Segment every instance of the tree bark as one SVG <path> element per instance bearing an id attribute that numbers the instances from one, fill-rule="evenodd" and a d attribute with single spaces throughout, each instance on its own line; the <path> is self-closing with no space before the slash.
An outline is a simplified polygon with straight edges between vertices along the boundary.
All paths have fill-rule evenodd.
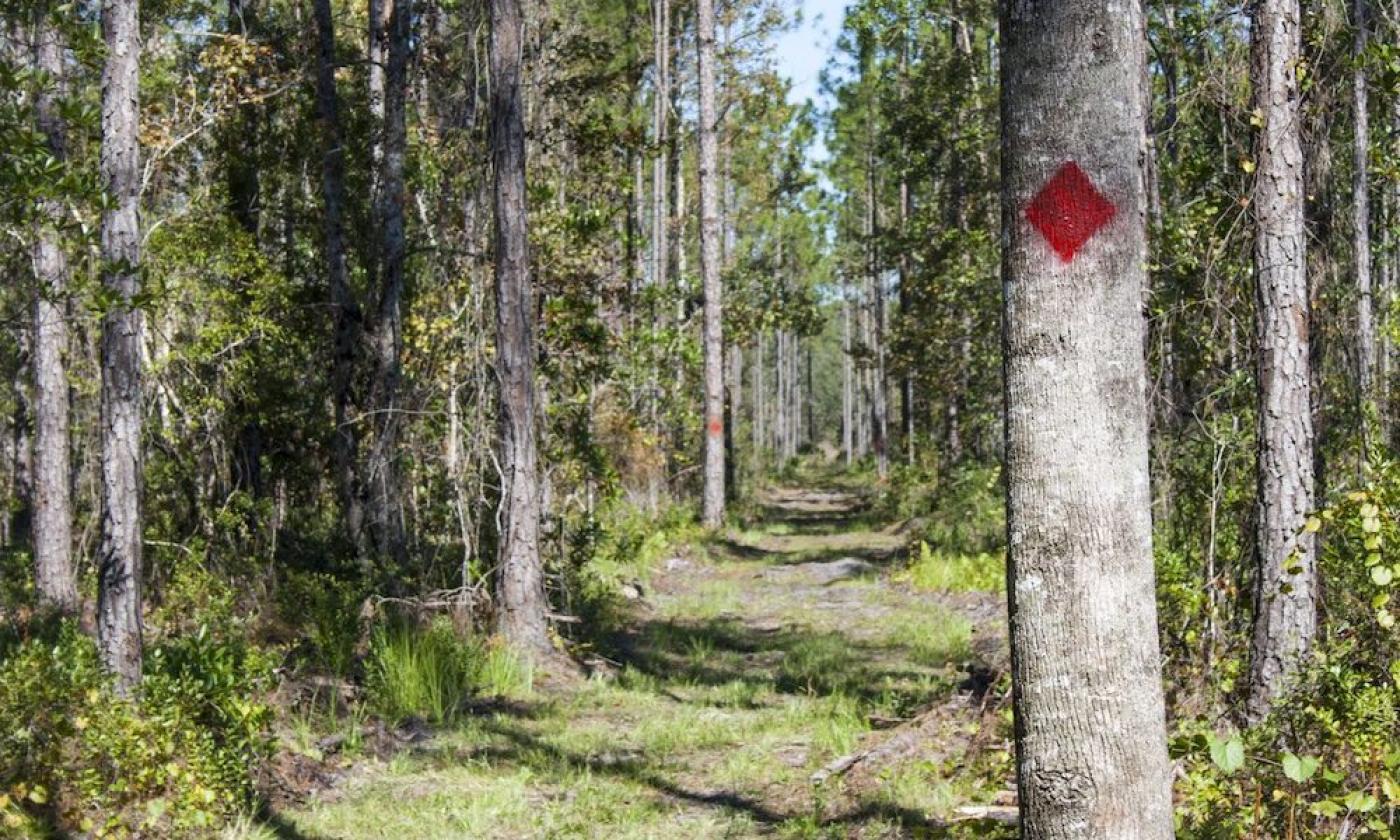
<path id="1" fill-rule="evenodd" d="M 1353 264 L 1357 294 L 1357 346 L 1358 386 L 1363 406 L 1374 405 L 1375 394 L 1374 385 L 1376 366 L 1376 333 L 1373 312 L 1372 267 L 1370 244 L 1370 208 L 1368 178 L 1369 161 L 1368 92 L 1364 60 L 1368 42 L 1368 13 L 1367 0 L 1352 0 L 1354 40 L 1352 79 L 1353 107 L 1353 175 L 1352 188 Z"/>
<path id="2" fill-rule="evenodd" d="M 842 283 L 842 439 L 843 458 L 846 468 L 852 466 L 854 459 L 854 382 L 851 316 L 851 290 L 849 281 L 843 278 Z"/>
<path id="3" fill-rule="evenodd" d="M 704 442 L 702 523 L 714 529 L 722 524 L 725 513 L 725 463 L 724 440 L 722 294 L 720 272 L 720 227 L 718 195 L 715 74 L 715 17 L 713 0 L 697 0 L 697 21 L 699 93 L 698 129 L 699 143 L 700 259 L 703 299 L 704 406 L 705 429 Z"/>
<path id="4" fill-rule="evenodd" d="M 1259 401 L 1255 611 L 1251 651 L 1250 691 L 1247 712 L 1252 721 L 1264 717 L 1310 649 L 1316 626 L 1315 590 L 1316 584 L 1315 539 L 1302 528 L 1314 502 L 1313 445 L 1309 336 L 1310 302 L 1307 282 L 1304 219 L 1304 162 L 1300 137 L 1300 95 L 1296 69 L 1300 56 L 1300 17 L 1298 0 L 1255 0 L 1252 10 L 1252 58 L 1256 107 L 1264 118 L 1256 149 L 1257 165 L 1252 205 L 1255 219 L 1256 330 Z"/>
<path id="5" fill-rule="evenodd" d="M 18 356 L 12 384 L 16 399 L 11 421 L 10 452 L 11 459 L 10 494 L 13 504 L 6 521 L 6 545 L 31 545 L 33 534 L 33 438 L 32 417 L 34 410 L 32 395 L 28 386 L 28 370 L 32 369 L 32 331 L 20 329 L 17 336 Z"/>
<path id="6" fill-rule="evenodd" d="M 102 219 L 103 284 L 113 299 L 103 319 L 101 406 L 101 535 L 98 556 L 98 631 L 100 656 L 122 697 L 136 694 L 142 671 L 141 587 L 142 581 L 142 349 L 143 315 L 132 299 L 140 292 L 138 61 L 140 54 L 138 0 L 104 0 L 101 18 L 106 50 L 102 82 L 101 169 L 109 202 Z"/>
<path id="7" fill-rule="evenodd" d="M 867 178 L 867 269 L 871 295 L 871 319 L 873 367 L 872 372 L 871 432 L 872 444 L 876 454 L 877 476 L 882 480 L 888 477 L 889 462 L 887 448 L 888 435 L 885 342 L 886 311 L 883 281 L 881 277 L 877 252 L 878 223 L 874 131 L 875 119 L 873 113 L 870 119 L 871 131 Z"/>
<path id="8" fill-rule="evenodd" d="M 534 295 L 528 259 L 525 140 L 521 96 L 521 77 L 523 22 L 519 0 L 491 0 L 491 72 L 492 148 L 495 173 L 495 281 L 497 334 L 496 363 L 499 391 L 502 486 L 497 584 L 497 629 L 512 647 L 532 655 L 543 655 L 553 650 L 548 634 L 546 593 L 539 549 L 540 483 L 535 434 L 536 412 L 535 374 Z"/>
<path id="9" fill-rule="evenodd" d="M 1061 0 L 1046 4 L 1006 0 L 1001 5 L 1004 288 L 1004 320 L 1009 600 L 1021 831 L 1026 840 L 1166 840 L 1174 835 L 1157 631 L 1150 512 L 1143 297 L 1146 288 L 1145 101 L 1145 20 L 1140 0 Z M 1031 224 L 1030 206 L 1046 185 L 1073 162 L 1115 210 L 1106 225 L 1066 259 Z"/>
<path id="10" fill-rule="evenodd" d="M 68 268 L 59 233 L 64 205 L 54 196 L 42 198 L 32 256 L 37 285 L 33 310 L 34 445 L 33 462 L 33 549 L 37 590 L 40 602 L 70 615 L 79 611 L 79 601 L 72 559 L 72 510 L 70 494 L 69 395 L 65 361 L 69 340 L 67 318 Z M 67 160 L 66 133 L 57 103 L 63 92 L 64 61 L 61 37 L 49 18 L 49 9 L 41 9 L 34 35 L 34 65 L 46 78 L 35 103 L 38 126 L 54 159 L 61 163 Z"/>
<path id="11" fill-rule="evenodd" d="M 313 7 L 318 35 L 317 106 L 322 146 L 322 219 L 329 299 L 334 321 L 334 345 L 331 375 L 335 427 L 332 444 L 342 521 L 359 557 L 368 557 L 368 549 L 364 539 L 364 510 L 359 490 L 358 463 L 359 435 L 351 414 L 354 405 L 353 378 L 362 325 L 362 314 L 350 284 L 344 230 L 345 184 L 345 154 L 335 76 L 336 66 L 334 24 L 330 0 L 314 0 Z"/>
<path id="12" fill-rule="evenodd" d="M 653 0 L 654 77 L 653 82 L 653 141 L 656 145 L 653 159 L 651 281 L 656 290 L 663 289 L 667 281 L 667 263 L 669 259 L 667 197 L 668 182 L 667 161 L 669 136 L 668 119 L 670 104 L 670 80 L 669 71 L 670 49 L 669 33 L 670 15 L 668 0 Z"/>
<path id="13" fill-rule="evenodd" d="M 385 62 L 383 82 L 383 116 L 378 128 L 380 151 L 373 217 L 378 238 L 378 298 L 371 343 L 375 361 L 368 408 L 373 414 L 375 435 L 365 466 L 371 530 L 377 560 L 402 564 L 406 559 L 405 526 L 399 500 L 398 430 L 402 416 L 397 400 L 401 375 L 402 313 L 406 253 L 405 222 L 406 103 L 412 14 L 409 0 L 375 0 L 384 17 Z"/>
<path id="14" fill-rule="evenodd" d="M 766 445 L 766 397 L 764 375 L 766 362 L 765 358 L 766 334 L 760 330 L 756 337 L 753 357 L 754 361 L 752 372 L 752 406 L 751 410 L 752 422 L 752 446 L 757 454 L 762 454 Z"/>

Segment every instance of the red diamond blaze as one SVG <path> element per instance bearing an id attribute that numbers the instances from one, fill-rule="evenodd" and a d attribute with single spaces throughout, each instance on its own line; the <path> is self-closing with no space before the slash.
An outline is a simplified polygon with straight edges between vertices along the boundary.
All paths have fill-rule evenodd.
<path id="1" fill-rule="evenodd" d="M 1082 246 L 1114 217 L 1117 208 L 1103 196 L 1074 160 L 1063 164 L 1028 205 L 1025 212 L 1027 218 L 1044 237 L 1063 262 L 1070 262 Z"/>

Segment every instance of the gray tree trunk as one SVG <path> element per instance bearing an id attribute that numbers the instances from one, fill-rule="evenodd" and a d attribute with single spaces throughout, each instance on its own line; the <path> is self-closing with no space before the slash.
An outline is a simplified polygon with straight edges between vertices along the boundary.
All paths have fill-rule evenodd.
<path id="1" fill-rule="evenodd" d="M 113 675 L 118 693 L 128 697 L 137 693 L 142 667 L 141 585 L 142 581 L 142 349 L 143 315 L 131 300 L 140 290 L 138 61 L 140 54 L 138 0 L 104 0 L 101 18 L 106 50 L 102 82 L 101 169 L 109 202 L 102 219 L 103 284 L 114 299 L 102 322 L 101 379 L 101 534 L 98 555 L 98 631 L 100 655 L 105 668 Z"/>
<path id="2" fill-rule="evenodd" d="M 653 286 L 659 290 L 665 287 L 667 280 L 667 263 L 669 258 L 667 196 L 668 183 L 667 160 L 669 136 L 668 119 L 670 104 L 670 43 L 669 34 L 670 14 L 668 0 L 653 0 L 653 19 L 654 72 L 653 87 L 653 141 L 656 145 L 655 157 L 653 161 L 651 279 Z"/>
<path id="3" fill-rule="evenodd" d="M 33 337 L 30 330 L 20 329 L 17 336 L 18 357 L 12 385 L 16 398 L 16 403 L 11 419 L 11 434 L 9 444 L 11 466 L 9 494 L 14 503 L 6 521 L 6 545 L 28 545 L 32 538 L 33 508 L 33 453 L 32 426 L 33 404 L 28 370 L 32 368 L 32 349 Z"/>
<path id="4" fill-rule="evenodd" d="M 1300 56 L 1300 17 L 1298 0 L 1255 0 L 1252 10 L 1252 58 L 1256 107 L 1264 117 L 1257 143 L 1257 166 L 1252 204 L 1255 220 L 1256 330 L 1259 400 L 1255 613 L 1252 640 L 1248 716 L 1255 721 L 1265 716 L 1310 648 L 1316 626 L 1315 590 L 1316 586 L 1315 539 L 1301 529 L 1314 504 L 1313 445 L 1309 336 L 1310 302 L 1307 282 L 1304 219 L 1304 161 L 1300 138 L 1299 88 L 1296 69 Z"/>
<path id="5" fill-rule="evenodd" d="M 1164 840 L 1174 835 L 1157 630 L 1150 512 L 1143 298 L 1146 289 L 1144 15 L 1140 0 L 1058 0 L 1052 4 L 1007 0 L 1001 5 L 1005 389 L 1009 596 L 1021 833 L 1028 840 Z M 1077 250 L 1040 228 L 1065 224 L 1074 215 L 1106 223 Z M 1101 195 L 1097 213 L 1083 212 L 1091 187 Z"/>
<path id="6" fill-rule="evenodd" d="M 372 537 L 377 560 L 402 564 L 406 557 L 405 525 L 400 504 L 398 433 L 402 411 L 397 402 L 401 374 L 402 312 L 406 252 L 405 225 L 406 106 L 412 11 L 409 0 L 374 0 L 383 15 L 385 65 L 382 82 L 383 116 L 378 128 L 379 154 L 373 212 L 378 242 L 378 300 L 372 333 L 374 367 L 368 406 L 373 415 L 375 435 L 364 468 Z"/>
<path id="7" fill-rule="evenodd" d="M 876 244 L 879 231 L 878 223 L 876 171 L 874 147 L 875 142 L 874 131 L 875 120 L 873 114 L 870 119 L 871 132 L 867 179 L 867 269 L 871 295 L 871 321 L 873 366 L 872 371 L 871 431 L 872 443 L 876 455 L 877 475 L 882 480 L 888 476 L 889 462 L 887 448 L 888 432 L 885 342 L 886 312 L 883 282 L 880 273 Z"/>
<path id="8" fill-rule="evenodd" d="M 854 460 L 854 383 L 852 335 L 851 318 L 851 288 L 848 280 L 842 280 L 842 444 L 844 465 L 850 467 Z"/>
<path id="9" fill-rule="evenodd" d="M 519 0 L 491 0 L 491 72 L 492 148 L 495 173 L 495 282 L 497 333 L 496 364 L 499 389 L 502 486 L 497 584 L 497 629 L 515 649 L 534 655 L 551 652 L 543 569 L 539 551 L 540 481 L 535 433 L 536 413 L 534 316 L 535 304 L 528 255 L 525 141 L 521 95 L 523 21 Z"/>
<path id="10" fill-rule="evenodd" d="M 1376 366 L 1376 332 L 1373 314 L 1372 265 L 1370 243 L 1370 208 L 1368 178 L 1369 134 L 1367 81 L 1364 60 L 1368 39 L 1368 0 L 1353 0 L 1354 47 L 1352 77 L 1353 99 L 1353 188 L 1352 213 L 1353 237 L 1353 264 L 1357 294 L 1357 343 L 1358 385 L 1363 405 L 1373 403 Z"/>
<path id="11" fill-rule="evenodd" d="M 384 152 L 384 130 L 386 110 L 386 77 L 389 31 L 392 0 L 368 0 L 368 34 L 367 43 L 368 79 L 368 108 L 371 120 L 371 196 L 378 195 Z"/>
<path id="12" fill-rule="evenodd" d="M 725 513 L 725 476 L 722 311 L 720 265 L 719 174 L 717 164 L 715 68 L 715 17 L 713 0 L 697 0 L 697 23 L 699 94 L 698 129 L 699 151 L 700 237 L 700 262 L 703 296 L 704 409 L 704 442 L 702 523 L 714 529 L 722 524 Z"/>
<path id="13" fill-rule="evenodd" d="M 33 310 L 34 449 L 33 460 L 33 549 L 37 589 L 40 601 L 64 613 L 77 613 L 79 601 L 72 558 L 72 510 L 70 494 L 69 397 L 65 358 L 69 341 L 67 318 L 68 268 L 59 233 L 63 210 L 62 202 L 50 196 L 42 200 L 32 256 L 37 286 Z M 66 133 L 57 103 L 63 92 L 64 60 L 61 37 L 43 9 L 34 34 L 34 65 L 48 78 L 35 103 L 38 126 L 55 161 L 67 160 Z"/>
<path id="14" fill-rule="evenodd" d="M 362 314 L 350 285 L 344 229 L 345 181 L 345 155 L 335 76 L 336 65 L 334 23 L 330 0 L 315 0 L 313 7 L 318 35 L 317 108 L 323 147 L 322 164 L 323 231 L 329 298 L 334 320 L 334 345 L 331 378 L 335 428 L 333 451 L 342 522 L 359 556 L 367 556 L 368 548 L 364 539 L 364 512 L 359 490 L 358 463 L 359 436 L 353 418 L 353 379 L 362 326 Z"/>

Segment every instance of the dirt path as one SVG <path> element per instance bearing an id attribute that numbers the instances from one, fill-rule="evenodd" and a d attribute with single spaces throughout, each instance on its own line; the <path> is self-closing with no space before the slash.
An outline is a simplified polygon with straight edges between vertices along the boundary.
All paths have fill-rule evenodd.
<path id="1" fill-rule="evenodd" d="M 1004 664 L 1003 596 L 992 592 L 922 592 L 900 574 L 908 554 L 901 529 L 872 520 L 860 495 L 841 489 L 778 488 L 763 495 L 755 524 L 705 544 L 682 547 L 637 585 L 630 619 L 597 659 L 601 672 L 564 692 L 538 693 L 422 739 L 385 761 L 360 760 L 340 784 L 288 814 L 277 836 L 310 838 L 587 837 L 609 838 L 798 837 L 996 837 L 1007 829 L 969 815 L 1004 816 L 1008 803 L 1009 746 L 997 674 Z"/>

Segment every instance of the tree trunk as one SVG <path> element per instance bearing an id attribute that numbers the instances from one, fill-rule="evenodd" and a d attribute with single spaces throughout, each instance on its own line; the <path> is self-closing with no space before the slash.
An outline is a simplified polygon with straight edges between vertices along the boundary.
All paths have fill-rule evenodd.
<path id="1" fill-rule="evenodd" d="M 1367 0 L 1353 0 L 1354 43 L 1352 77 L 1353 107 L 1353 175 L 1352 188 L 1353 264 L 1357 294 L 1357 359 L 1359 395 L 1363 407 L 1375 404 L 1374 382 L 1376 367 L 1376 335 L 1373 312 L 1370 240 L 1370 209 L 1368 179 L 1369 136 L 1367 80 L 1364 63 L 1368 40 L 1368 15 Z"/>
<path id="2" fill-rule="evenodd" d="M 909 246 L 907 242 L 910 201 L 908 177 L 902 174 L 899 185 L 899 227 L 901 243 L 898 267 L 898 295 L 899 317 L 906 320 L 909 316 L 910 298 L 908 287 L 911 277 L 909 262 Z M 914 395 L 912 366 L 906 359 L 900 382 L 901 403 L 901 426 L 907 465 L 912 466 L 915 462 Z"/>
<path id="3" fill-rule="evenodd" d="M 1259 403 L 1255 611 L 1251 653 L 1249 716 L 1254 721 L 1265 716 L 1310 648 L 1315 631 L 1315 539 L 1302 528 L 1313 506 L 1314 492 L 1309 335 L 1310 301 L 1306 276 L 1304 214 L 1304 163 L 1300 139 L 1299 89 L 1296 70 L 1300 55 L 1300 17 L 1298 0 L 1255 0 L 1252 10 L 1252 58 L 1256 108 L 1264 117 L 1256 148 L 1257 166 L 1252 205 L 1255 217 L 1256 330 Z"/>
<path id="4" fill-rule="evenodd" d="M 719 221 L 715 81 L 715 18 L 713 0 L 697 0 L 697 21 L 699 93 L 698 129 L 699 143 L 700 241 L 700 262 L 703 296 L 704 410 L 705 417 L 702 522 L 706 527 L 715 528 L 721 525 L 725 515 L 722 309 L 719 255 L 721 230 Z"/>
<path id="5" fill-rule="evenodd" d="M 69 398 L 65 359 L 69 340 L 67 320 L 68 268 L 59 233 L 63 210 L 61 201 L 47 197 L 40 202 L 40 220 L 37 227 L 32 256 L 37 285 L 33 313 L 34 444 L 33 465 L 33 548 L 37 592 L 41 602 L 69 615 L 78 611 L 79 601 L 72 559 L 72 510 L 70 497 Z M 34 35 L 35 65 L 46 77 L 45 86 L 34 102 L 38 125 L 52 158 L 61 163 L 67 159 L 66 134 L 57 103 L 63 92 L 64 58 L 60 35 L 49 19 L 47 9 L 40 10 Z"/>
<path id="6" fill-rule="evenodd" d="M 368 0 L 368 35 L 367 42 L 368 82 L 368 109 L 370 117 L 371 169 L 371 196 L 378 196 L 384 151 L 384 132 L 386 111 L 387 65 L 389 31 L 393 0 Z"/>
<path id="7" fill-rule="evenodd" d="M 528 256 L 525 141 L 521 95 L 523 22 L 519 0 L 491 0 L 491 70 L 492 148 L 495 173 L 495 281 L 497 333 L 496 364 L 499 389 L 502 485 L 497 583 L 497 629 L 512 647 L 538 656 L 552 652 L 547 623 L 547 600 L 539 548 L 540 482 L 535 433 L 536 422 L 534 296 Z"/>
<path id="8" fill-rule="evenodd" d="M 788 427 L 787 372 L 785 363 L 786 333 L 780 327 L 775 334 L 774 372 L 775 390 L 775 425 L 774 448 L 780 462 L 786 458 L 786 435 Z"/>
<path id="9" fill-rule="evenodd" d="M 1154 592 L 1142 297 L 1146 287 L 1144 16 L 1141 3 L 1080 0 L 1034 3 L 1007 0 L 1002 7 L 1004 318 L 1009 599 L 1021 831 L 1026 840 L 1166 840 L 1174 835 Z M 1062 232 L 1091 228 L 1107 223 L 1076 250 Z"/>
<path id="10" fill-rule="evenodd" d="M 371 343 L 375 358 L 369 405 L 374 418 L 375 437 L 364 467 L 374 547 L 378 560 L 402 564 L 406 559 L 405 527 L 399 501 L 398 427 L 401 421 L 401 408 L 397 403 L 401 375 L 402 305 L 406 260 L 405 219 L 406 106 L 412 13 L 409 0 L 375 0 L 385 16 L 386 59 L 383 82 L 383 120 L 378 127 L 381 146 L 374 211 L 375 229 L 379 238 L 378 269 L 379 295 Z"/>
<path id="11" fill-rule="evenodd" d="M 854 456 L 854 431 L 853 427 L 854 401 L 850 286 L 849 281 L 843 279 L 842 284 L 842 447 L 845 466 L 849 468 L 853 464 Z"/>
<path id="12" fill-rule="evenodd" d="M 138 58 L 140 54 L 138 0 L 104 0 L 101 18 L 106 50 L 102 81 L 101 168 L 109 203 L 102 218 L 103 284 L 113 300 L 103 318 L 101 365 L 101 462 L 101 539 L 98 555 L 98 635 L 102 663 L 115 679 L 116 690 L 124 697 L 136 694 L 142 671 L 141 585 L 142 581 L 142 350 L 143 314 L 133 301 L 140 289 Z"/>
<path id="13" fill-rule="evenodd" d="M 815 447 L 817 440 L 817 435 L 815 421 L 815 410 L 816 392 L 814 387 L 813 354 L 813 339 L 807 343 L 805 354 L 806 388 L 804 396 L 805 426 L 806 441 L 810 446 Z"/>
<path id="14" fill-rule="evenodd" d="M 878 227 L 876 176 L 873 129 L 875 118 L 871 116 L 871 147 L 868 159 L 867 188 L 867 270 L 871 293 L 872 353 L 873 357 L 871 418 L 872 444 L 876 454 L 877 476 L 883 481 L 888 475 L 889 464 L 887 446 L 888 439 L 885 343 L 885 329 L 886 311 L 883 281 L 881 277 L 876 247 Z"/>
<path id="15" fill-rule="evenodd" d="M 765 433 L 765 418 L 766 404 L 764 375 L 765 367 L 765 353 L 766 335 L 761 330 L 755 338 L 753 358 L 751 411 L 752 423 L 751 433 L 752 443 L 756 455 L 761 455 L 766 444 Z"/>
<path id="16" fill-rule="evenodd" d="M 32 350 L 33 336 L 29 330 L 20 329 L 17 336 L 18 356 L 12 385 L 16 398 L 11 420 L 10 453 L 11 458 L 10 497 L 13 501 L 6 524 L 6 545 L 31 545 L 33 520 L 33 461 L 32 418 L 34 407 L 27 379 L 28 369 L 32 369 Z"/>
<path id="17" fill-rule="evenodd" d="M 658 290 L 665 288 L 667 277 L 667 262 L 669 258 L 668 235 L 667 191 L 668 187 L 667 162 L 669 131 L 668 125 L 670 88 L 669 71 L 670 48 L 669 37 L 670 14 L 668 0 L 654 0 L 653 33 L 654 60 L 653 101 L 653 141 L 655 145 L 655 157 L 653 161 L 651 279 L 654 288 Z"/>
<path id="18" fill-rule="evenodd" d="M 331 378 L 335 431 L 332 444 L 342 520 L 347 534 L 361 559 L 368 557 L 368 547 L 365 543 L 363 503 L 359 489 L 358 462 L 359 436 L 353 417 L 353 378 L 362 327 L 362 314 L 350 285 L 344 229 L 345 181 L 345 156 L 335 76 L 336 65 L 333 15 L 330 0 L 314 0 L 313 6 L 318 35 L 317 106 L 323 150 L 322 163 L 323 230 L 329 300 L 334 320 L 334 345 Z"/>

